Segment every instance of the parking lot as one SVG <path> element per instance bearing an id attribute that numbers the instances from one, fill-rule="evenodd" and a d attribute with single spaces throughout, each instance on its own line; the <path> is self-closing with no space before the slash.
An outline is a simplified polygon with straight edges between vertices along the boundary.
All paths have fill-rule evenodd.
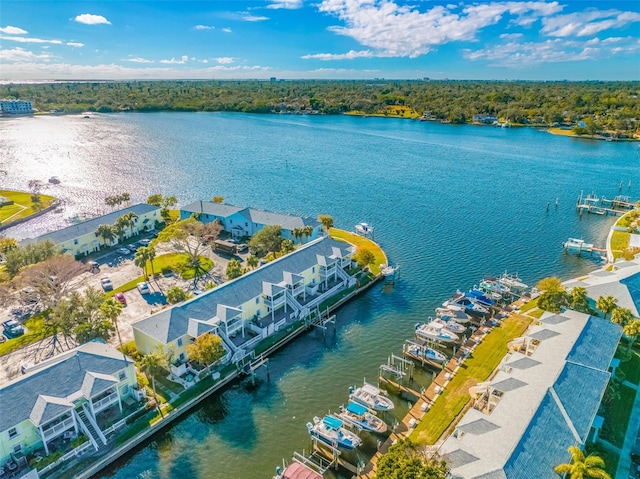
<path id="1" fill-rule="evenodd" d="M 226 270 L 230 257 L 216 254 L 208 247 L 202 249 L 201 254 L 214 260 L 214 266 L 207 276 L 196 284 L 191 280 L 184 280 L 175 273 L 167 276 L 157 275 L 148 281 L 150 293 L 142 295 L 135 287 L 123 293 L 126 303 L 118 320 L 118 324 L 123 343 L 134 339 L 131 324 L 152 314 L 167 306 L 165 292 L 172 287 L 178 286 L 186 291 L 203 290 L 206 282 L 212 281 L 218 285 L 226 281 Z M 143 275 L 142 269 L 134 264 L 134 251 L 130 250 L 128 254 L 121 254 L 114 251 L 89 259 L 97 265 L 70 282 L 70 289 L 81 292 L 90 287 L 102 290 L 101 278 L 108 278 L 115 289 Z M 4 367 L 0 369 L 0 384 L 20 374 L 20 365 L 33 363 L 36 355 L 38 342 L 2 357 Z M 174 251 L 169 244 L 160 244 L 156 246 L 157 256 Z M 10 309 L 0 310 L 0 323 L 15 317 Z M 18 307 L 26 313 L 21 319 L 26 319 L 35 308 L 22 305 Z M 115 333 L 109 342 L 114 346 L 119 346 Z M 248 252 L 235 257 L 244 261 Z"/>

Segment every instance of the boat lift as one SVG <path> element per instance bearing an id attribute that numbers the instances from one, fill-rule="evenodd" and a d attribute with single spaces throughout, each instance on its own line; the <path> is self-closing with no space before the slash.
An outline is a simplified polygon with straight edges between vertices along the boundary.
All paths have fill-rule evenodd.
<path id="1" fill-rule="evenodd" d="M 382 364 L 380 367 L 380 377 L 384 377 L 384 373 L 392 375 L 399 381 L 408 374 L 410 380 L 413 380 L 413 373 L 414 365 L 413 361 L 405 359 L 392 353 L 387 360 L 387 364 Z"/>

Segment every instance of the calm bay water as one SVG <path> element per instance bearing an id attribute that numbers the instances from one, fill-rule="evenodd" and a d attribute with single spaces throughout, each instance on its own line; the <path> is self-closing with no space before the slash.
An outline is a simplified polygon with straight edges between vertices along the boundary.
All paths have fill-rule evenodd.
<path id="1" fill-rule="evenodd" d="M 222 194 L 229 203 L 303 215 L 330 214 L 340 228 L 349 229 L 363 220 L 375 225 L 375 237 L 393 262 L 401 265 L 401 281 L 391 290 L 377 286 L 337 311 L 337 331 L 324 337 L 318 330 L 310 333 L 271 358 L 269 381 L 261 370 L 256 386 L 241 381 L 214 397 L 104 473 L 105 477 L 132 479 L 186 477 L 237 479 L 268 478 L 282 459 L 309 446 L 306 422 L 346 402 L 348 385 L 360 384 L 365 376 L 375 383 L 379 366 L 411 336 L 414 324 L 427 318 L 456 288 L 468 289 L 486 273 L 518 272 L 529 285 L 550 274 L 567 279 L 595 269 L 595 262 L 564 255 L 560 244 L 571 236 L 603 246 L 613 217 L 577 216 L 574 203 L 581 191 L 612 197 L 621 192 L 640 199 L 640 150 L 637 144 L 594 142 L 561 138 L 531 129 L 501 129 L 370 118 L 161 113 L 141 114 L 21 118 L 0 121 L 0 168 L 8 172 L 0 178 L 2 188 L 26 189 L 27 180 L 58 176 L 62 183 L 46 190 L 65 201 L 64 211 L 12 229 L 9 234 L 16 237 L 32 236 L 65 225 L 74 214 L 102 212 L 104 196 L 128 190 L 136 202 L 153 193 L 176 195 L 182 204 Z M 360 456 L 366 460 L 375 447 L 375 439 L 369 440 Z M 399 416 L 407 410 L 407 399 L 397 399 Z M 417 376 L 417 385 L 429 383 L 429 374 Z"/>

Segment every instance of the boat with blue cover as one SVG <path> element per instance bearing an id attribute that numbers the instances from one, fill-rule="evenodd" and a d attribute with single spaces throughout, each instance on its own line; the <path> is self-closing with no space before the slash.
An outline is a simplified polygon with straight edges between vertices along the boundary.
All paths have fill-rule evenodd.
<path id="1" fill-rule="evenodd" d="M 366 407 L 358 403 L 353 402 L 349 402 L 346 407 L 342 406 L 340 412 L 336 416 L 343 420 L 345 423 L 350 424 L 367 431 L 381 434 L 387 431 L 387 424 L 381 419 L 376 416 L 375 413 L 370 410 Z"/>
<path id="2" fill-rule="evenodd" d="M 466 297 L 475 302 L 488 307 L 493 306 L 497 303 L 494 300 L 486 296 L 481 290 L 476 289 L 472 289 L 468 292 L 464 294 Z"/>
<path id="3" fill-rule="evenodd" d="M 447 360 L 447 356 L 441 352 L 427 346 L 423 344 L 416 343 L 408 340 L 405 347 L 405 351 L 411 355 L 416 357 L 422 360 L 425 360 L 436 364 L 441 365 Z"/>
<path id="4" fill-rule="evenodd" d="M 361 444 L 362 440 L 354 433 L 343 427 L 343 421 L 339 418 L 327 414 L 323 419 L 314 416 L 313 423 L 307 423 L 307 428 L 311 436 L 335 448 L 342 448 L 346 450 L 353 450 Z"/>
<path id="5" fill-rule="evenodd" d="M 365 381 L 362 387 L 356 388 L 352 386 L 349 388 L 350 396 L 349 395 L 350 400 L 361 404 L 370 409 L 378 411 L 388 411 L 393 410 L 395 406 L 392 400 L 385 395 L 386 393 L 375 386 Z"/>

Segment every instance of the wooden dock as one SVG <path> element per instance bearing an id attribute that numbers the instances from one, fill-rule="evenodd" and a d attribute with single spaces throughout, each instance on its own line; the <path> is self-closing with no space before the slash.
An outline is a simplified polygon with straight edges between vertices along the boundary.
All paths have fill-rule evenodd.
<path id="1" fill-rule="evenodd" d="M 622 215 L 635 208 L 635 203 L 627 196 L 619 195 L 612 199 L 609 199 L 605 197 L 599 197 L 593 193 L 585 196 L 581 193 L 576 202 L 576 210 L 581 214 L 586 211 L 587 213 L 601 215 Z"/>

